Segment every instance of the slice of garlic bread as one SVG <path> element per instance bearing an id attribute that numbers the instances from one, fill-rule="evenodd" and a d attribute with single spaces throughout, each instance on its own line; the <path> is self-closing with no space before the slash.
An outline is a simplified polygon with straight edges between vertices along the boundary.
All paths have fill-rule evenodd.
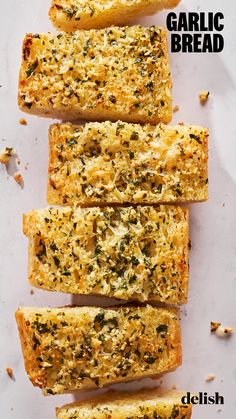
<path id="1" fill-rule="evenodd" d="M 193 405 L 185 404 L 180 400 L 187 394 L 182 391 L 168 391 L 157 389 L 141 390 L 134 393 L 129 392 L 108 392 L 101 396 L 83 401 L 72 403 L 56 409 L 57 419 L 116 419 L 139 418 L 146 419 L 150 418 L 155 419 L 190 419 Z"/>
<path id="2" fill-rule="evenodd" d="M 45 394 L 54 394 L 72 391 L 102 387 L 108 384 L 155 376 L 174 369 L 181 364 L 181 334 L 179 318 L 179 313 L 177 309 L 147 307 L 120 307 L 116 309 L 105 309 L 93 307 L 41 308 L 21 308 L 16 312 L 16 316 L 27 374 L 34 385 L 42 388 Z"/>
<path id="3" fill-rule="evenodd" d="M 120 120 L 145 123 L 170 122 L 172 115 L 171 83 L 167 48 L 166 29 L 158 27 L 145 28 L 141 26 L 131 27 L 113 27 L 99 30 L 79 31 L 70 34 L 66 33 L 28 34 L 24 38 L 22 63 L 20 72 L 18 101 L 20 109 L 28 113 L 67 120 L 72 120 L 81 118 L 92 120 Z"/>
<path id="4" fill-rule="evenodd" d="M 90 123 L 76 127 L 69 124 L 58 124 L 52 125 L 49 134 L 50 149 L 48 195 L 48 204 L 88 206 L 110 204 L 142 204 L 192 202 L 205 201 L 208 197 L 208 130 L 199 126 L 186 126 L 182 125 L 168 126 L 161 124 L 157 126 L 132 124 L 120 122 L 114 123 L 108 121 L 101 123 Z"/>
<path id="5" fill-rule="evenodd" d="M 74 208 L 51 208 L 33 211 L 24 215 L 23 222 L 24 233 L 29 237 L 29 280 L 31 284 L 42 289 L 76 294 L 95 295 L 119 298 L 124 300 L 151 301 L 159 301 L 171 304 L 181 304 L 187 302 L 188 288 L 188 210 L 178 206 L 168 206 L 162 205 L 155 207 L 136 207 Z"/>
<path id="6" fill-rule="evenodd" d="M 80 29 L 84 29 L 103 28 L 114 25 L 122 25 L 138 17 L 151 15 L 164 9 L 169 9 L 177 6 L 180 0 L 108 0 L 53 0 L 49 12 L 50 19 L 57 29 L 70 32 Z"/>

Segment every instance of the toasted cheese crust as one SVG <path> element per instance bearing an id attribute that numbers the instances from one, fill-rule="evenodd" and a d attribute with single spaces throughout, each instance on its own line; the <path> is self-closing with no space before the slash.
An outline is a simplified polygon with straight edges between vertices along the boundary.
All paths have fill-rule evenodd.
<path id="1" fill-rule="evenodd" d="M 150 300 L 178 304 L 187 303 L 188 281 L 188 210 L 181 207 L 161 205 L 157 207 L 94 208 L 86 209 L 68 207 L 63 209 L 52 208 L 32 211 L 24 216 L 24 231 L 29 239 L 29 280 L 31 284 L 42 289 L 79 294 L 94 294 L 125 299 L 144 301 Z"/>
<path id="2" fill-rule="evenodd" d="M 102 123 L 88 123 L 83 126 L 73 126 L 69 124 L 56 124 L 51 126 L 49 134 L 50 150 L 48 194 L 48 204 L 92 206 L 118 203 L 143 204 L 187 202 L 205 201 L 208 197 L 208 130 L 197 126 L 186 126 L 182 125 L 168 126 L 161 124 L 157 126 L 132 124 L 120 122 L 114 123 L 107 121 Z"/>
<path id="3" fill-rule="evenodd" d="M 155 376 L 174 369 L 181 364 L 181 337 L 180 324 L 178 319 L 179 311 L 174 309 L 147 307 L 126 307 L 114 309 L 105 309 L 93 307 L 55 308 L 20 308 L 16 313 L 16 318 L 20 335 L 26 370 L 33 384 L 42 388 L 45 394 L 56 394 L 75 390 L 101 387 L 110 383 L 122 382 L 149 376 Z"/>
<path id="4" fill-rule="evenodd" d="M 181 391 L 165 391 L 158 389 L 153 389 L 151 390 L 142 390 L 134 393 L 118 392 L 108 392 L 99 397 L 66 405 L 61 408 L 56 408 L 57 419 L 132 419 L 142 418 L 177 419 L 188 419 L 191 417 L 192 407 L 191 405 L 186 405 L 181 402 L 181 398 L 187 394 Z"/>
<path id="5" fill-rule="evenodd" d="M 70 32 L 79 29 L 103 28 L 113 25 L 122 25 L 137 17 L 151 15 L 164 9 L 172 8 L 178 5 L 179 0 L 99 0 L 53 0 L 49 12 L 50 19 L 57 29 Z"/>
<path id="6" fill-rule="evenodd" d="M 53 34 L 27 34 L 23 43 L 23 55 L 20 73 L 18 102 L 21 110 L 29 113 L 62 119 L 72 120 L 80 118 L 94 120 L 122 120 L 136 122 L 169 122 L 172 116 L 171 83 L 167 50 L 166 29 L 158 27 L 145 28 L 141 26 L 131 27 L 113 27 L 99 30 L 79 31 L 69 34 L 65 33 Z"/>

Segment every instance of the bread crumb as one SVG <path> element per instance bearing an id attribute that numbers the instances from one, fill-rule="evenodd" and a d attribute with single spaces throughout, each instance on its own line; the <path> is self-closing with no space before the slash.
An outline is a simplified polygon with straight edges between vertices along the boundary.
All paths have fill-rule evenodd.
<path id="1" fill-rule="evenodd" d="M 219 337 L 223 338 L 230 337 L 234 331 L 235 330 L 231 327 L 225 327 L 221 326 L 221 323 L 213 322 L 211 322 L 211 332 L 212 334 L 216 334 Z"/>
<path id="2" fill-rule="evenodd" d="M 32 295 L 36 292 L 32 289 L 30 291 L 31 296 Z"/>
<path id="3" fill-rule="evenodd" d="M 171 390 L 176 390 L 177 388 L 177 387 L 174 383 L 171 388 L 173 389 Z"/>
<path id="4" fill-rule="evenodd" d="M 179 111 L 180 107 L 179 109 L 179 105 L 175 105 L 173 108 L 173 111 L 174 113 Z"/>
<path id="5" fill-rule="evenodd" d="M 19 166 L 21 162 L 20 159 L 17 159 L 16 161 Z"/>
<path id="6" fill-rule="evenodd" d="M 19 121 L 20 124 L 26 126 L 27 124 L 27 120 L 24 118 L 20 118 Z"/>
<path id="7" fill-rule="evenodd" d="M 11 147 L 6 147 L 0 151 L 0 163 L 1 163 L 7 166 L 11 157 L 16 154 L 16 151 Z"/>
<path id="8" fill-rule="evenodd" d="M 222 323 L 214 322 L 211 321 L 211 333 L 214 333 L 218 328 L 221 324 Z"/>
<path id="9" fill-rule="evenodd" d="M 204 105 L 207 101 L 209 97 L 210 93 L 209 91 L 201 91 L 199 94 L 199 99 L 201 104 Z"/>
<path id="10" fill-rule="evenodd" d="M 216 375 L 210 374 L 206 377 L 205 381 L 208 382 L 214 381 L 216 377 L 214 376 Z"/>
<path id="11" fill-rule="evenodd" d="M 23 184 L 23 178 L 21 174 L 19 173 L 21 172 L 17 172 L 14 176 L 14 180 L 20 185 L 22 186 Z"/>
<path id="12" fill-rule="evenodd" d="M 24 167 L 26 171 L 27 169 L 28 171 L 28 167 L 29 163 L 27 162 Z"/>
<path id="13" fill-rule="evenodd" d="M 180 121 L 179 123 L 178 121 L 178 125 L 183 126 L 185 125 L 183 121 Z"/>
<path id="14" fill-rule="evenodd" d="M 15 380 L 13 369 L 9 367 L 8 368 L 7 366 L 6 371 L 9 377 L 13 380 Z"/>

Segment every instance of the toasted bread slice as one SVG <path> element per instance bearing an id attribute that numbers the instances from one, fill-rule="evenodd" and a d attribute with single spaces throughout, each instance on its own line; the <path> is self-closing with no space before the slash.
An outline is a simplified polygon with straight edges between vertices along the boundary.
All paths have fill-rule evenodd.
<path id="1" fill-rule="evenodd" d="M 23 226 L 24 232 L 29 237 L 29 280 L 32 285 L 47 290 L 89 295 L 94 294 L 118 298 L 126 300 L 150 301 L 159 301 L 174 304 L 186 303 L 188 291 L 188 210 L 177 206 L 166 206 L 162 205 L 156 207 L 92 208 L 88 209 L 74 208 L 52 208 L 32 211 L 24 216 Z"/>
<path id="2" fill-rule="evenodd" d="M 153 418 L 168 419 L 172 418 L 179 419 L 190 419 L 193 405 L 185 404 L 180 400 L 187 394 L 181 391 L 164 391 L 157 388 L 150 390 L 141 390 L 135 393 L 119 392 L 108 392 L 101 396 L 84 401 L 72 403 L 56 409 L 57 419 L 104 419 L 109 417 L 109 419 L 146 418 Z"/>
<path id="3" fill-rule="evenodd" d="M 49 134 L 50 150 L 48 196 L 48 203 L 51 204 L 88 206 L 110 204 L 148 204 L 161 203 L 192 202 L 205 201 L 208 197 L 208 130 L 198 126 L 186 126 L 182 125 L 168 126 L 161 124 L 157 126 L 132 124 L 118 122 L 114 123 L 107 121 L 102 123 L 90 123 L 76 127 L 69 124 L 56 124 L 51 126 Z"/>
<path id="4" fill-rule="evenodd" d="M 72 120 L 80 118 L 94 120 L 121 120 L 146 123 L 169 122 L 172 116 L 171 82 L 167 49 L 166 29 L 159 27 L 145 28 L 141 26 L 131 27 L 114 27 L 98 30 L 80 31 L 70 34 L 66 33 L 28 34 L 24 38 L 22 63 L 20 72 L 18 101 L 20 109 L 28 113 L 67 120 Z"/>
<path id="5" fill-rule="evenodd" d="M 100 1 L 96 0 L 53 0 L 49 12 L 50 19 L 57 29 L 69 32 L 79 29 L 84 29 L 103 28 L 114 25 L 122 25 L 138 17 L 151 15 L 164 9 L 169 9 L 177 6 L 180 0 L 113 0 L 109 1 L 105 0 Z"/>
<path id="6" fill-rule="evenodd" d="M 78 390 L 95 388 L 118 382 L 123 382 L 148 376 L 152 377 L 174 369 L 181 364 L 181 334 L 178 309 L 146 307 L 120 307 L 116 309 L 105 309 L 92 307 L 56 308 L 20 308 L 16 313 L 16 318 L 20 335 L 26 370 L 33 384 L 42 388 L 45 394 L 54 394 Z"/>

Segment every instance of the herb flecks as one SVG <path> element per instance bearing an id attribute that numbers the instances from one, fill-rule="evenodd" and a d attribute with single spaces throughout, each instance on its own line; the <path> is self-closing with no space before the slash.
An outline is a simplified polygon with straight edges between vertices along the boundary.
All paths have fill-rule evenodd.
<path id="1" fill-rule="evenodd" d="M 165 337 L 167 334 L 168 330 L 168 326 L 164 324 L 160 324 L 156 329 L 157 333 L 161 335 L 161 337 Z"/>
<path id="2" fill-rule="evenodd" d="M 191 139 L 193 139 L 199 143 L 200 144 L 202 144 L 202 140 L 201 142 L 200 137 L 199 135 L 196 135 L 192 133 L 189 134 L 189 135 Z"/>
<path id="3" fill-rule="evenodd" d="M 28 68 L 26 71 L 26 75 L 27 79 L 31 77 L 34 73 L 36 69 L 37 68 L 39 63 L 38 64 L 38 59 L 36 59 Z"/>

